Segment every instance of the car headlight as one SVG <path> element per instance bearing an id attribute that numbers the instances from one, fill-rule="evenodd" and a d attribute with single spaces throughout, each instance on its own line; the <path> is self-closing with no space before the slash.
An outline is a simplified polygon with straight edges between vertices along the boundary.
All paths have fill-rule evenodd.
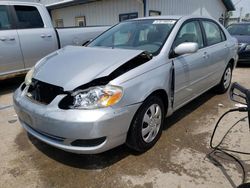
<path id="1" fill-rule="evenodd" d="M 246 51 L 250 51 L 250 45 L 247 45 L 245 49 Z"/>
<path id="2" fill-rule="evenodd" d="M 32 83 L 32 79 L 34 72 L 34 67 L 30 69 L 26 75 L 25 79 L 25 83 L 26 85 L 30 85 Z"/>
<path id="3" fill-rule="evenodd" d="M 75 92 L 71 94 L 74 99 L 73 100 L 73 105 L 69 108 L 78 109 L 94 109 L 108 107 L 113 105 L 119 102 L 122 97 L 123 93 L 123 92 L 122 88 L 117 86 L 108 85 L 106 86 L 99 86 L 90 88 L 86 90 L 80 90 Z"/>

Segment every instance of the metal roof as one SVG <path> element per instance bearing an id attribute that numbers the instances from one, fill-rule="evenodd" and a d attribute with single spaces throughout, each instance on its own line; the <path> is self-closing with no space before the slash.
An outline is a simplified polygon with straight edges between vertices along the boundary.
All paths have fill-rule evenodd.
<path id="1" fill-rule="evenodd" d="M 47 5 L 46 7 L 49 9 L 55 9 L 71 6 L 80 4 L 84 4 L 96 1 L 101 1 L 99 0 L 65 0 L 51 4 Z M 228 11 L 234 11 L 235 9 L 235 7 L 233 3 L 232 4 L 232 0 L 222 0 L 223 3 Z"/>
<path id="2" fill-rule="evenodd" d="M 56 9 L 66 7 L 75 5 L 84 4 L 92 2 L 98 1 L 100 0 L 64 0 L 62 1 L 61 1 L 54 3 L 46 5 L 47 8 L 50 9 Z"/>

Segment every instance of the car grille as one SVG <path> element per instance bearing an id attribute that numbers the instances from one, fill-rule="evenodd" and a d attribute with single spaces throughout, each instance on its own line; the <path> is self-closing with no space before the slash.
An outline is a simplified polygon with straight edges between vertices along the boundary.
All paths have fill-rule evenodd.
<path id="1" fill-rule="evenodd" d="M 57 96 L 61 94 L 64 94 L 63 88 L 61 87 L 49 84 L 35 79 L 34 80 L 33 78 L 32 83 L 29 87 L 27 94 L 28 97 L 36 101 L 44 104 L 48 104 L 52 102 L 55 98 Z"/>

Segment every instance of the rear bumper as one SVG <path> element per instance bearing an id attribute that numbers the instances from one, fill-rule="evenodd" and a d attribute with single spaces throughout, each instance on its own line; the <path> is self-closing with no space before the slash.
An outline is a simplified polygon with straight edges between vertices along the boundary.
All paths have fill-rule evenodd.
<path id="1" fill-rule="evenodd" d="M 128 130 L 133 117 L 140 105 L 140 104 L 133 105 L 116 109 L 111 108 L 92 110 L 63 110 L 58 108 L 58 104 L 64 96 L 58 96 L 48 105 L 39 104 L 27 98 L 19 88 L 14 94 L 13 98 L 14 100 L 14 107 L 24 129 L 38 139 L 48 144 L 63 150 L 75 153 L 88 154 L 94 154 L 103 152 L 122 144 L 125 143 Z"/>

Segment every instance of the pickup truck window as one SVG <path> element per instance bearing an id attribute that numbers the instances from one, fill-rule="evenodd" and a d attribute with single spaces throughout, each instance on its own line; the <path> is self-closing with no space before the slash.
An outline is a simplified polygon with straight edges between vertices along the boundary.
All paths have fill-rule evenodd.
<path id="1" fill-rule="evenodd" d="M 43 28 L 44 26 L 44 24 L 41 17 L 39 12 L 36 7 L 30 6 L 14 6 L 14 8 L 16 12 L 18 24 L 18 29 L 22 29 L 39 28 Z"/>
<path id="2" fill-rule="evenodd" d="M 0 9 L 0 30 L 4 30 L 11 29 L 11 26 L 8 14 L 7 8 L 6 6 L 2 6 L 1 4 Z"/>
<path id="3" fill-rule="evenodd" d="M 153 55 L 157 55 L 164 44 L 171 31 L 173 27 L 177 20 L 155 20 L 153 19 L 150 20 L 126 21 L 118 24 L 97 38 L 88 45 L 90 47 L 100 47 L 115 48 L 134 49 L 146 51 Z"/>

